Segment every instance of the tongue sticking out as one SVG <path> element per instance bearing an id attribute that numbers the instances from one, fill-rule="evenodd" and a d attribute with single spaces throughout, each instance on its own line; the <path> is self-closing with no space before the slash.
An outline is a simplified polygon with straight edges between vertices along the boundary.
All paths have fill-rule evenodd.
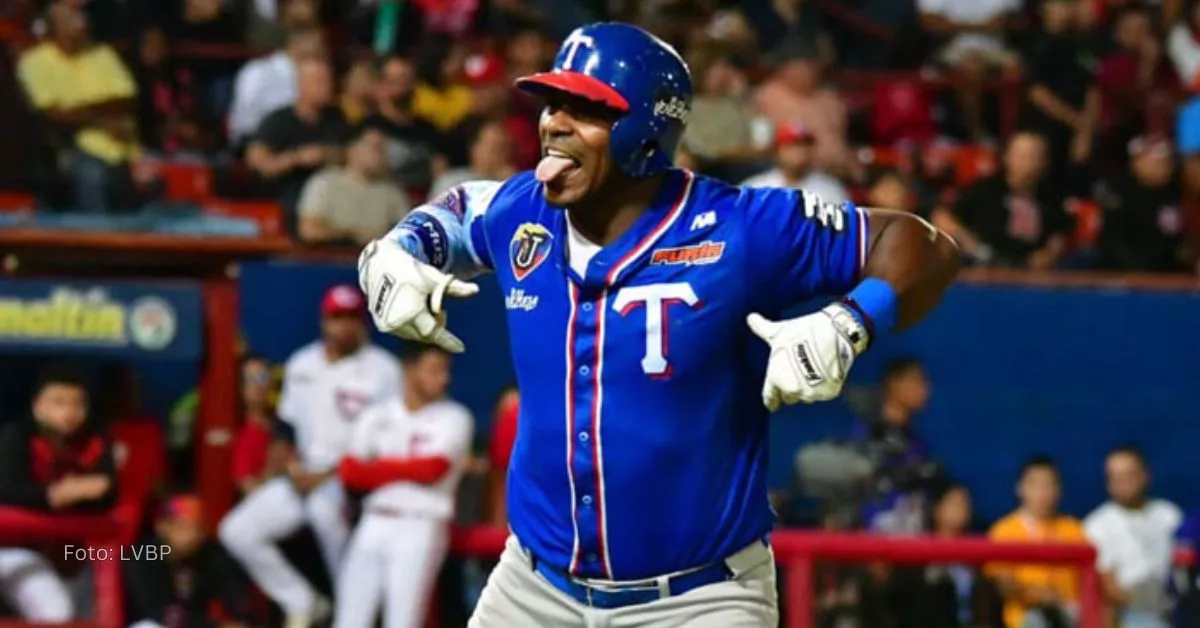
<path id="1" fill-rule="evenodd" d="M 539 182 L 546 183 L 556 178 L 576 164 L 570 159 L 557 156 L 545 156 L 539 163 L 535 172 L 535 176 Z"/>

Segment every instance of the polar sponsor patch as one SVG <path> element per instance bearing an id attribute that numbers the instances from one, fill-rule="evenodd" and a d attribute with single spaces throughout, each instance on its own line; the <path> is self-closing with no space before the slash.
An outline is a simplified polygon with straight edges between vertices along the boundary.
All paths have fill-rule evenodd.
<path id="1" fill-rule="evenodd" d="M 420 211 L 413 211 L 401 223 L 401 227 L 420 241 L 421 248 L 429 265 L 439 269 L 445 268 L 449 258 L 449 237 L 442 224 L 432 216 Z"/>
<path id="2" fill-rule="evenodd" d="M 438 196 L 438 197 L 428 203 L 430 206 L 443 209 L 451 213 L 460 220 L 464 217 L 466 205 L 465 198 L 465 192 L 461 186 L 456 186 Z"/>
<path id="3" fill-rule="evenodd" d="M 655 116 L 663 116 L 677 121 L 681 123 L 686 123 L 690 111 L 690 107 L 687 101 L 674 94 L 666 92 L 661 92 L 656 99 L 653 106 L 653 111 Z"/>

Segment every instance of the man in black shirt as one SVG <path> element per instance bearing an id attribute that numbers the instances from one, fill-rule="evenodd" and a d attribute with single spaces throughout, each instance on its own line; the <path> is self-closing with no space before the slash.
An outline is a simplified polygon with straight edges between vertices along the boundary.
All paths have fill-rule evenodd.
<path id="1" fill-rule="evenodd" d="M 305 60 L 297 68 L 298 92 L 296 104 L 273 112 L 262 123 L 248 147 L 246 158 L 249 167 L 263 179 L 269 182 L 277 189 L 291 233 L 295 234 L 296 220 L 296 207 L 305 182 L 318 169 L 339 159 L 342 144 L 347 133 L 347 125 L 341 111 L 333 105 L 334 89 L 332 71 L 328 63 L 322 60 Z"/>
<path id="2" fill-rule="evenodd" d="M 1099 244 L 1102 267 L 1109 270 L 1155 272 L 1186 272 L 1190 270 L 1185 244 L 1179 187 L 1175 178 L 1174 156 L 1169 140 L 1160 136 L 1142 136 L 1130 142 L 1130 173 L 1115 183 L 1101 183 L 1096 192 L 1096 199 L 1104 210 L 1104 220 Z"/>
<path id="3" fill-rule="evenodd" d="M 1020 131 L 1012 137 L 1005 152 L 1003 168 L 999 175 L 979 180 L 964 190 L 952 206 L 935 209 L 932 216 L 934 224 L 955 238 L 964 254 L 980 264 L 1043 270 L 1053 268 L 1067 250 L 1067 237 L 1073 226 L 1072 218 L 1065 211 L 1063 197 L 1046 182 L 1046 142 L 1039 134 Z"/>
<path id="4" fill-rule="evenodd" d="M 1084 168 L 1091 159 L 1095 129 L 1100 117 L 1101 95 L 1096 81 L 1097 61 L 1081 41 L 1075 27 L 1075 6 L 1068 0 L 1047 0 L 1041 5 L 1044 34 L 1034 43 L 1027 64 L 1029 89 L 1027 102 L 1022 114 L 1022 126 L 1040 132 L 1048 141 L 1049 173 L 1055 181 L 1068 181 L 1072 191 L 1082 185 Z"/>
<path id="5" fill-rule="evenodd" d="M 412 61 L 400 56 L 390 56 L 381 61 L 379 73 L 378 113 L 363 121 L 363 125 L 381 129 L 389 136 L 388 163 L 394 179 L 403 186 L 415 198 L 422 198 L 434 179 L 446 169 L 448 163 L 444 154 L 443 139 L 435 127 L 415 115 L 411 107 L 416 85 L 416 74 Z"/>

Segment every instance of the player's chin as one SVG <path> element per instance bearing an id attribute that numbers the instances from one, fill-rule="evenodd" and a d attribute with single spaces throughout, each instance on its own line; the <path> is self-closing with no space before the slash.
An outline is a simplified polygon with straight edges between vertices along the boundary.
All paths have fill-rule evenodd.
<path id="1" fill-rule="evenodd" d="M 588 196 L 590 190 L 589 186 L 573 177 L 548 182 L 543 189 L 544 200 L 551 206 L 565 209 L 582 201 Z"/>

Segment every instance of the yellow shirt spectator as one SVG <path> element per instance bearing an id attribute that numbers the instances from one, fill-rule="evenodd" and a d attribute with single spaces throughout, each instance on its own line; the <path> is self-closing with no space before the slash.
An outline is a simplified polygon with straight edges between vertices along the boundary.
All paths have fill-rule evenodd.
<path id="1" fill-rule="evenodd" d="M 412 108 L 415 115 L 426 120 L 442 132 L 449 131 L 459 124 L 471 111 L 472 103 L 471 89 L 462 85 L 453 85 L 443 88 L 435 88 L 426 84 L 419 84 L 415 91 Z"/>
<path id="2" fill-rule="evenodd" d="M 988 533 L 990 540 L 1005 542 L 1053 542 L 1058 543 L 1087 542 L 1082 524 L 1076 518 L 1060 515 L 1046 522 L 1039 522 L 1018 510 L 996 522 Z M 1008 578 L 1022 593 L 1041 589 L 1053 591 L 1058 600 L 1069 603 L 1077 601 L 1079 594 L 1079 571 L 1069 567 L 1031 564 L 988 564 L 986 572 L 995 579 Z M 1008 628 L 1020 628 L 1033 600 L 1018 598 L 1006 598 L 1003 611 L 1004 621 Z"/>
<path id="3" fill-rule="evenodd" d="M 70 109 L 116 100 L 133 98 L 137 92 L 135 81 L 115 51 L 107 45 L 97 44 L 73 55 L 66 54 L 54 42 L 46 41 L 22 54 L 18 66 L 19 78 L 33 106 L 39 110 Z M 121 141 L 103 129 L 86 126 L 78 131 L 75 141 L 78 149 L 112 164 L 127 161 L 137 153 L 136 142 Z M 135 122 L 131 119 L 127 122 L 132 130 Z"/>

